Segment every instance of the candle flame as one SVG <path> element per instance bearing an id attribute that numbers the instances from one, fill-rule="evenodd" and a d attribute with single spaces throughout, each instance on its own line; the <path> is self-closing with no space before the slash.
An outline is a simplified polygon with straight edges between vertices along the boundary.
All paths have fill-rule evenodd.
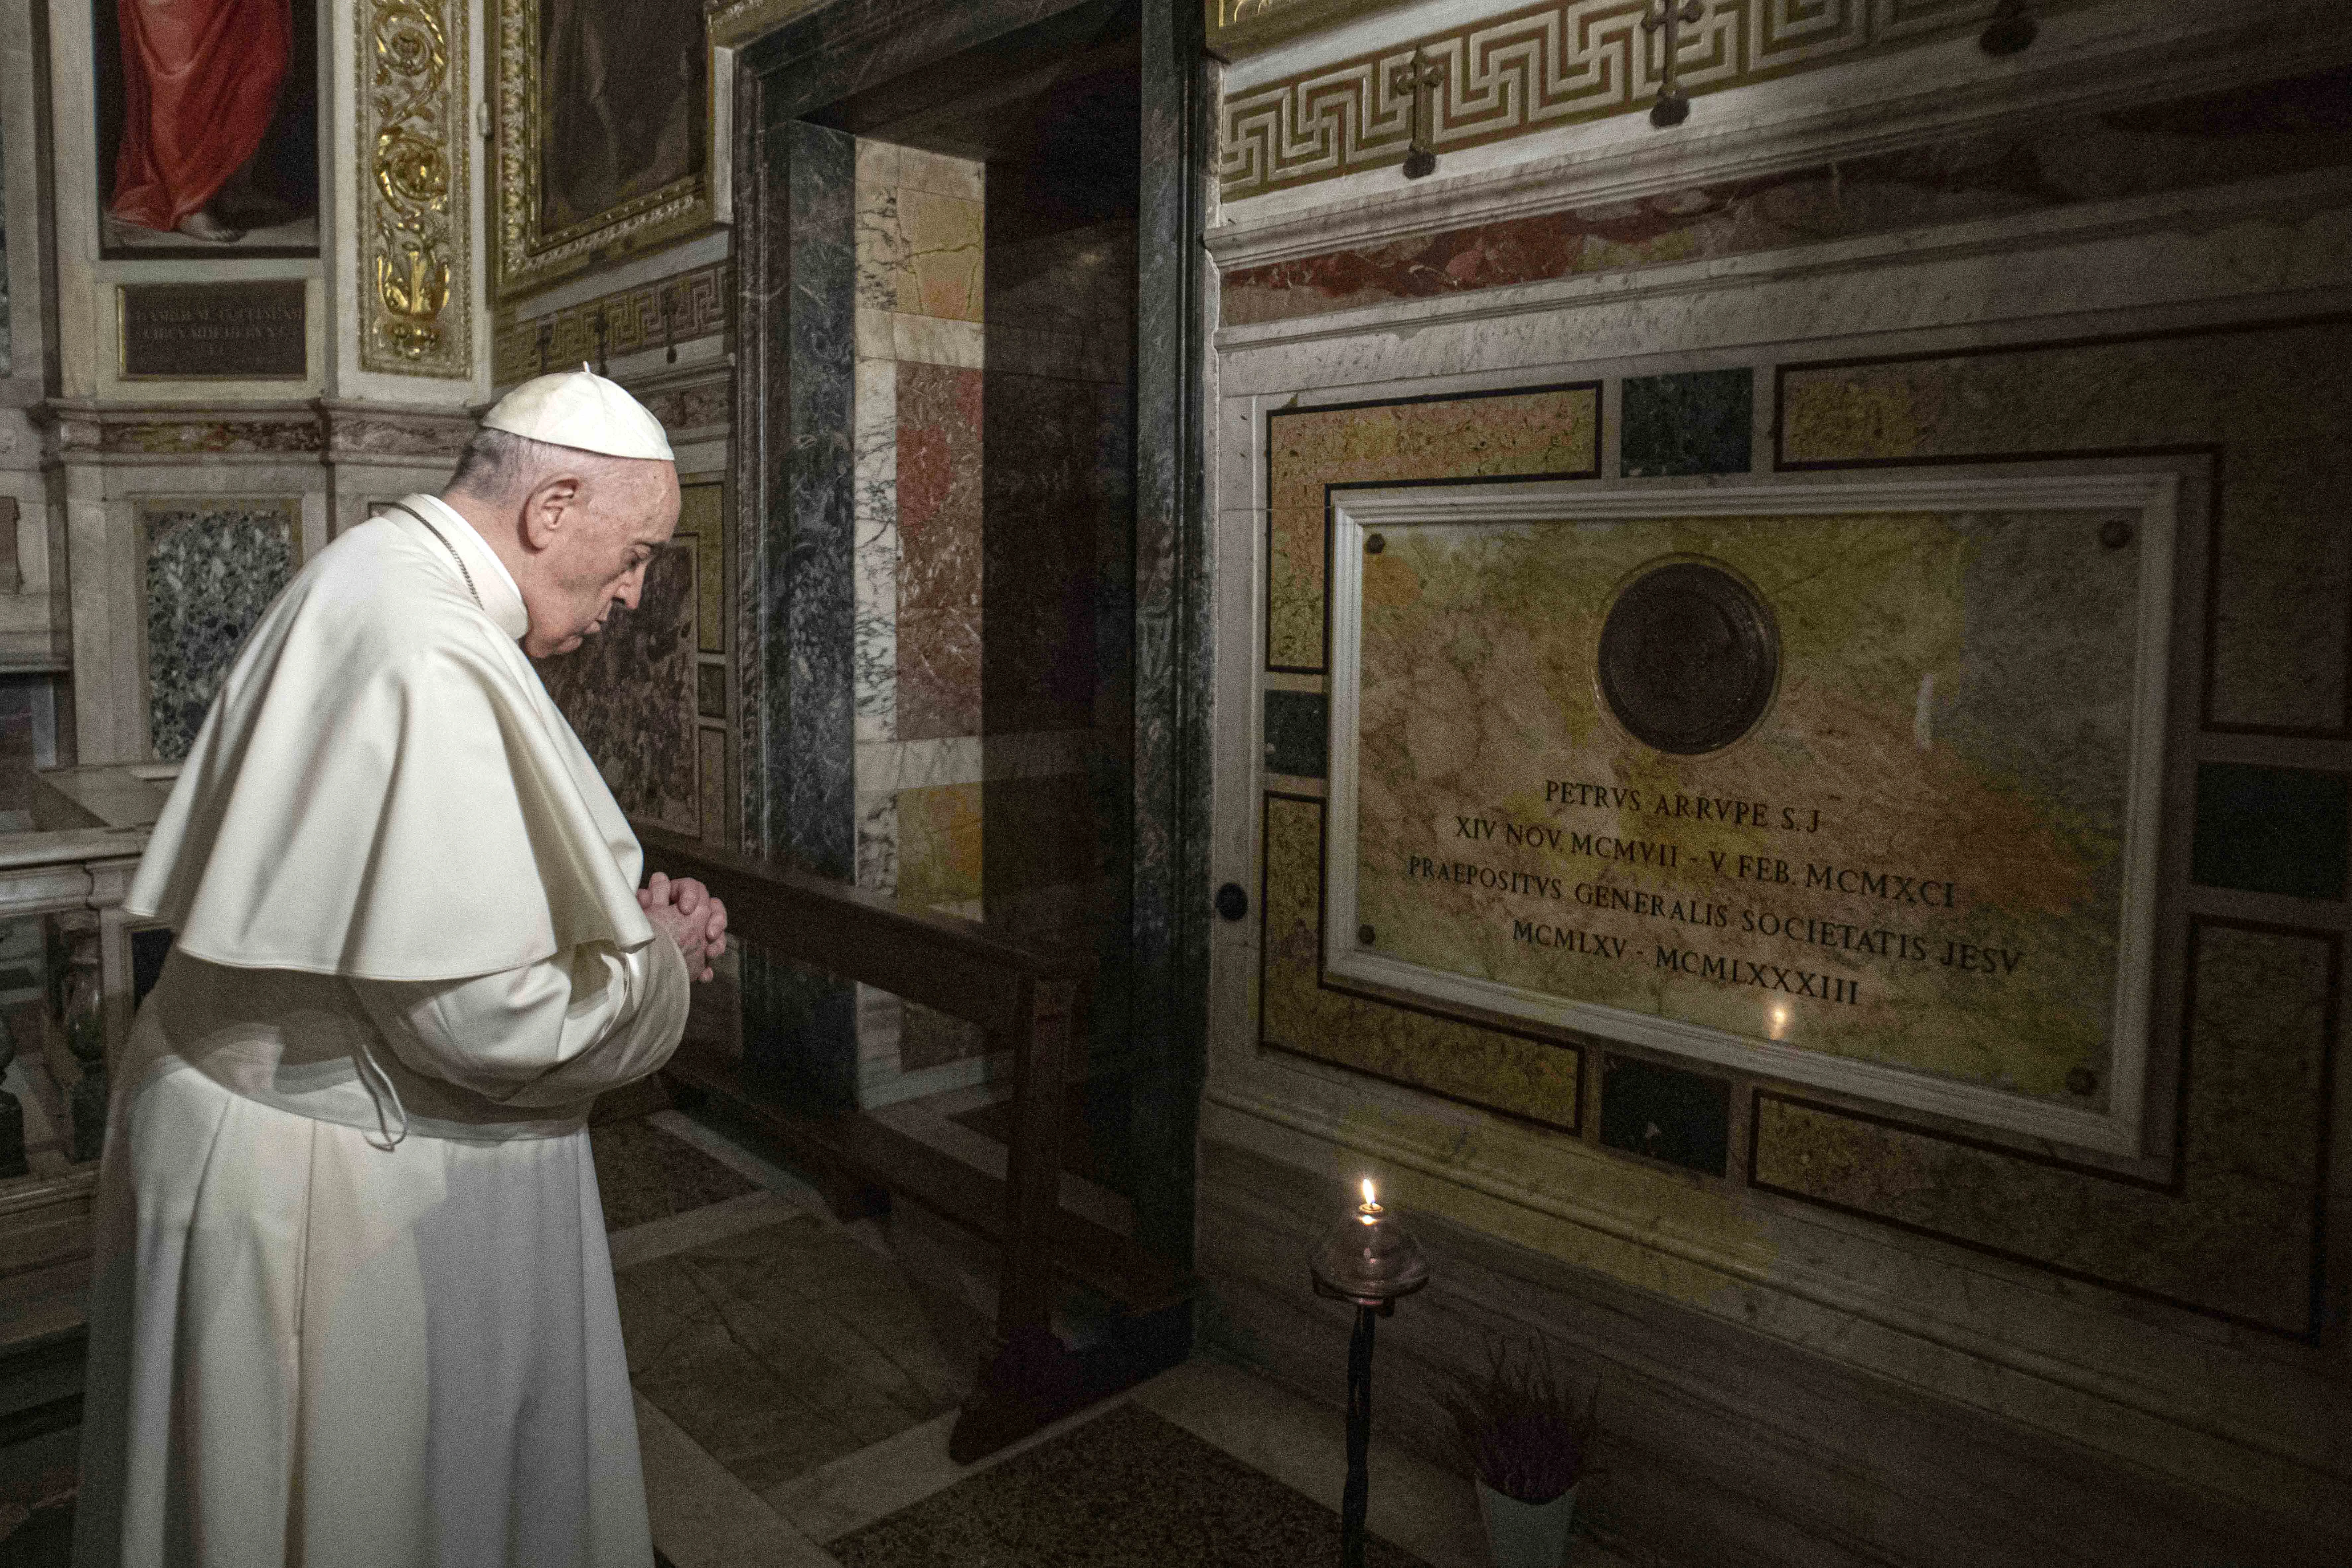
<path id="1" fill-rule="evenodd" d="M 1376 1205 L 1374 1184 L 1370 1177 L 1362 1178 L 1361 1187 L 1365 1205 Z"/>

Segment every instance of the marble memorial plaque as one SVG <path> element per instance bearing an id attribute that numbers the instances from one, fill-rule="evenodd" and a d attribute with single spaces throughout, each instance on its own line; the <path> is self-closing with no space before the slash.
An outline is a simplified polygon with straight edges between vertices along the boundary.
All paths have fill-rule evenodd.
<path id="1" fill-rule="evenodd" d="M 1601 490 L 1559 484 L 1342 493 L 1335 509 L 1328 973 L 1440 1001 L 1516 1015 L 2078 1146 L 2136 1152 L 2144 1090 L 2175 485 L 2169 475 Z"/>
<path id="2" fill-rule="evenodd" d="M 122 285 L 120 290 L 121 374 L 126 379 L 226 379 L 302 380 L 308 374 L 305 282 L 298 280 Z"/>

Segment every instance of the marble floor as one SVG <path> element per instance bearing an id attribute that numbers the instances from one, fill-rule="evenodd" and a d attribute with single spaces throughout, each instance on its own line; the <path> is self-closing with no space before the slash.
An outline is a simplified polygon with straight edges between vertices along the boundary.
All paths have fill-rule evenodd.
<path id="1" fill-rule="evenodd" d="M 1345 1481 L 1341 1415 L 1223 1363 L 1197 1359 L 970 1468 L 952 1463 L 946 1447 L 981 1327 L 969 1303 L 909 1280 L 877 1223 L 840 1224 L 804 1181 L 675 1110 L 596 1129 L 656 1547 L 668 1568 L 1108 1568 L 1316 1563 Z M 1370 1520 L 1379 1568 L 1486 1568 L 1485 1543 L 1468 1482 L 1376 1441 Z M 1577 1568 L 1635 1568 L 1580 1538 L 1570 1563 Z"/>
<path id="2" fill-rule="evenodd" d="M 1336 1516 L 1345 1476 L 1342 1417 L 1335 1408 L 1299 1398 L 1234 1365 L 1198 1358 L 969 1468 L 948 1458 L 948 1439 L 987 1324 L 969 1289 L 917 1281 L 901 1256 L 951 1267 L 914 1226 L 837 1221 L 811 1185 L 723 1132 L 666 1108 L 607 1121 L 592 1130 L 627 1348 L 658 1568 L 1294 1568 L 1337 1560 Z M 1469 1483 L 1377 1440 L 1371 1457 L 1369 1568 L 1486 1568 L 1488 1560 Z M 53 1508 L 0 1513 L 0 1563 L 63 1564 L 72 1528 L 69 1489 Z M 1614 1556 L 1580 1537 L 1568 1568 L 1657 1568 Z"/>

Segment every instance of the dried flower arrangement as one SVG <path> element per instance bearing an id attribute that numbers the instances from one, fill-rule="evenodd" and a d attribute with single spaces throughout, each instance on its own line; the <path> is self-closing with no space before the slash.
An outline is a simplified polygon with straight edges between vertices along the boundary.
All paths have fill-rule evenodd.
<path id="1" fill-rule="evenodd" d="M 1484 1374 L 1460 1377 L 1438 1399 L 1452 1422 L 1460 1448 L 1485 1486 L 1516 1501 L 1541 1505 L 1564 1495 L 1589 1470 L 1598 1384 L 1580 1400 L 1553 1362 L 1548 1343 L 1537 1337 L 1518 1345 L 1490 1339 Z"/>

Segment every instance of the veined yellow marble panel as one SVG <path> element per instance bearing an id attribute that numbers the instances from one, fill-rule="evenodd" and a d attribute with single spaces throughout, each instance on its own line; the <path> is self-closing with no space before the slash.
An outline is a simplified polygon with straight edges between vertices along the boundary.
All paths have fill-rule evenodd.
<path id="1" fill-rule="evenodd" d="M 960 906 L 982 896 L 982 785 L 976 783 L 905 789 L 898 792 L 898 894 L 901 903 L 916 909 Z"/>
<path id="2" fill-rule="evenodd" d="M 2352 320 L 2336 319 L 2092 342 L 2009 345 L 1960 353 L 1789 368 L 1781 380 L 1780 466 L 1811 468 L 2158 451 L 2211 451 L 2220 466 L 2209 721 L 2223 727 L 2335 734 L 2347 723 L 2347 594 L 2352 594 L 2352 528 L 2345 527 L 2342 498 L 2352 487 L 2344 432 L 2352 426 Z"/>
<path id="3" fill-rule="evenodd" d="M 1332 408 L 1275 411 L 1268 419 L 1269 591 L 1266 661 L 1274 668 L 1322 669 L 1326 573 L 1324 528 L 1326 486 L 1494 478 L 1589 477 L 1598 473 L 1600 392 L 1596 383 L 1538 390 Z"/>
<path id="4" fill-rule="evenodd" d="M 1323 805 L 1318 802 L 1272 795 L 1265 800 L 1265 934 L 1261 1000 L 1264 1041 L 1269 1045 L 1566 1130 L 1578 1129 L 1582 1055 L 1580 1048 L 1436 1016 L 1412 1008 L 1369 1000 L 1323 986 L 1320 972 Z"/>
<path id="5" fill-rule="evenodd" d="M 2095 1110 L 2106 1106 L 2118 990 L 2145 541 L 2103 542 L 2114 514 L 2077 510 L 1727 516 L 1384 528 L 1363 568 L 1356 845 L 1356 900 L 1371 952 L 1431 970 Z M 1778 689 L 1756 727 L 1717 751 L 1675 756 L 1630 736 L 1600 690 L 1599 646 L 1614 595 L 1649 567 L 1696 557 L 1747 581 L 1778 625 Z"/>
<path id="6" fill-rule="evenodd" d="M 2313 1326 L 2314 1188 L 2322 1178 L 2324 1090 L 2336 958 L 2328 938 L 2211 924 L 2200 931 L 2192 956 L 2195 998 L 2178 1179 L 2168 1187 L 2111 1179 L 1773 1095 L 1759 1096 L 1755 1184 L 1904 1225 L 2294 1334 Z"/>

